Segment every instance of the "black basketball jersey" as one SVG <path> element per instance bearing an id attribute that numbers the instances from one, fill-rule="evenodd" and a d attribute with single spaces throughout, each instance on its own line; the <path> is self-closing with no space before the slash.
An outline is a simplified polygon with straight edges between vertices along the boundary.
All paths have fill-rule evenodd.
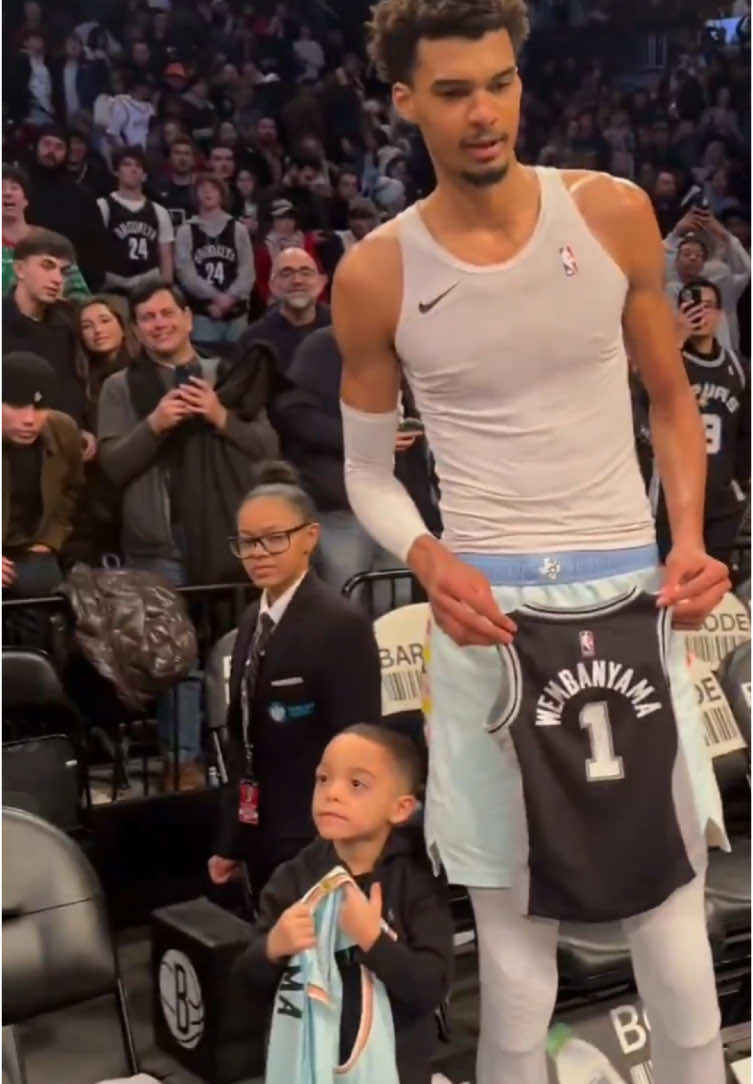
<path id="1" fill-rule="evenodd" d="M 704 426 L 707 455 L 707 493 L 716 499 L 729 492 L 732 480 L 737 476 L 741 442 L 750 438 L 744 429 L 749 402 L 746 374 L 735 355 L 717 344 L 711 356 L 701 355 L 687 344 L 682 353 L 690 382 L 696 397 Z"/>
<path id="2" fill-rule="evenodd" d="M 512 740 L 520 767 L 528 839 L 527 900 L 527 913 L 543 917 L 597 922 L 629 917 L 654 907 L 694 876 L 674 807 L 672 779 L 679 745 L 665 663 L 671 617 L 667 609 L 657 610 L 655 599 L 636 590 L 613 601 L 578 610 L 552 611 L 529 606 L 512 614 L 518 629 L 512 646 L 499 648 L 506 675 L 504 701 L 496 706 L 488 729 L 504 742 Z"/>
<path id="3" fill-rule="evenodd" d="M 147 199 L 139 211 L 132 211 L 110 195 L 107 199 L 109 213 L 108 232 L 110 239 L 110 252 L 107 270 L 120 277 L 129 278 L 139 275 L 159 267 L 159 224 L 154 204 Z"/>
<path id="4" fill-rule="evenodd" d="M 209 236 L 196 221 L 191 221 L 193 260 L 197 273 L 221 292 L 225 292 L 238 276 L 238 255 L 235 236 L 235 219 L 229 218 L 221 233 L 215 237 Z M 191 304 L 195 311 L 204 313 L 207 309 L 209 303 L 200 299 L 192 299 Z M 225 319 L 230 319 L 240 314 L 245 307 L 241 302 L 225 315 Z"/>
<path id="5" fill-rule="evenodd" d="M 193 192 L 193 185 L 180 185 L 170 182 L 155 193 L 158 201 L 164 206 L 170 218 L 175 230 L 197 212 Z"/>

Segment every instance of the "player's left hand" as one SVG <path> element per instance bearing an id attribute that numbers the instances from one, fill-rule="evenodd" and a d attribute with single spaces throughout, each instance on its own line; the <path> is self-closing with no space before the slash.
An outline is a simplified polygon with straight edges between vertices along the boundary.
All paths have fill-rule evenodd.
<path id="1" fill-rule="evenodd" d="M 710 556 L 701 548 L 675 546 L 668 555 L 665 564 L 663 585 L 658 595 L 657 605 L 674 607 L 673 627 L 682 630 L 700 629 L 705 618 L 731 588 L 728 569 L 722 562 Z"/>
<path id="2" fill-rule="evenodd" d="M 342 930 L 364 951 L 369 951 L 380 936 L 382 911 L 382 895 L 380 883 L 372 883 L 368 899 L 357 886 L 351 883 L 346 885 L 339 913 L 339 923 Z"/>

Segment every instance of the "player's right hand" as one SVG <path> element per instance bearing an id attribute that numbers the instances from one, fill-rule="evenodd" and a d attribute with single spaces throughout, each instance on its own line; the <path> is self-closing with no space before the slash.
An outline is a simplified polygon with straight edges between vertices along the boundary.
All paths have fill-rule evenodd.
<path id="1" fill-rule="evenodd" d="M 268 933 L 266 951 L 268 959 L 274 962 L 313 947 L 317 941 L 313 916 L 308 904 L 299 901 L 283 912 L 277 922 Z"/>
<path id="2" fill-rule="evenodd" d="M 459 646 L 510 644 L 517 629 L 515 623 L 500 610 L 493 596 L 490 584 L 483 574 L 450 553 L 434 537 L 424 536 L 413 545 L 407 561 L 426 590 L 435 620 L 441 629 Z"/>

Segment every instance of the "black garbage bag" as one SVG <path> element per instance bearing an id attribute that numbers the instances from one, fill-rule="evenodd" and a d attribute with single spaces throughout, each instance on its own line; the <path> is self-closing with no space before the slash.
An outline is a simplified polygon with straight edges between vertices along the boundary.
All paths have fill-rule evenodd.
<path id="1" fill-rule="evenodd" d="M 93 569 L 83 564 L 75 564 L 63 583 L 60 590 L 68 599 L 75 618 L 74 638 L 83 655 L 101 675 L 112 683 L 120 700 L 132 711 L 142 711 L 157 696 L 185 676 L 196 666 L 198 653 L 196 633 L 181 596 L 154 573 L 126 569 L 112 570 Z"/>

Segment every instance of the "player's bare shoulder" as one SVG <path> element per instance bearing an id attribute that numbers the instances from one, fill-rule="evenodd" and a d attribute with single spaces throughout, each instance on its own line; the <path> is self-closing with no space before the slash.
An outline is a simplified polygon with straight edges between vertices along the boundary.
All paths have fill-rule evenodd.
<path id="1" fill-rule="evenodd" d="M 645 192 L 631 181 L 602 172 L 582 170 L 561 170 L 561 176 L 575 203 L 592 232 L 623 269 L 627 271 L 632 264 L 636 248 L 644 242 L 655 245 L 657 237 L 657 226 L 651 201 Z"/>
<path id="2" fill-rule="evenodd" d="M 402 290 L 402 261 L 397 222 L 393 219 L 378 227 L 350 248 L 339 263 L 333 281 L 332 303 L 335 317 L 358 314 L 359 319 L 372 320 L 384 326 L 396 327 L 401 304 Z"/>

